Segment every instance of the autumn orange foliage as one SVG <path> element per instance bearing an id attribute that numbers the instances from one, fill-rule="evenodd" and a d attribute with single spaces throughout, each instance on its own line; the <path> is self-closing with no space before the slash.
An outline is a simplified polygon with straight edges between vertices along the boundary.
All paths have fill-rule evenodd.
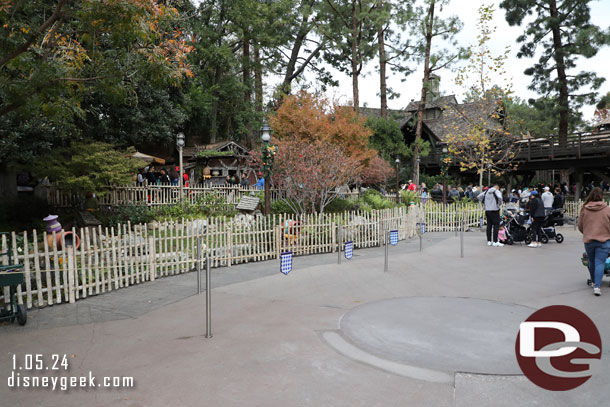
<path id="1" fill-rule="evenodd" d="M 270 125 L 273 130 L 275 139 L 292 138 L 311 142 L 318 141 L 326 142 L 338 146 L 348 157 L 356 159 L 361 167 L 364 172 L 373 158 L 377 157 L 378 153 L 369 147 L 369 139 L 373 133 L 371 129 L 365 126 L 366 118 L 359 116 L 350 106 L 341 106 L 336 102 L 331 103 L 328 99 L 301 90 L 297 95 L 291 95 L 286 97 L 274 116 L 270 117 Z"/>

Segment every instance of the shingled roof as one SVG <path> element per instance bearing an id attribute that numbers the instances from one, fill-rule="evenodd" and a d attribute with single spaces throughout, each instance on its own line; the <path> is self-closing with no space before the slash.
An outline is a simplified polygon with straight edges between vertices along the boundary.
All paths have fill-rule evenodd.
<path id="1" fill-rule="evenodd" d="M 450 95 L 446 96 L 441 96 L 434 99 L 430 102 L 428 101 L 425 106 L 425 109 L 427 109 L 439 107 L 443 107 L 450 104 L 458 104 L 457 100 L 455 95 Z M 419 107 L 419 101 L 412 101 L 408 105 L 405 111 L 409 113 L 416 112 Z"/>
<path id="2" fill-rule="evenodd" d="M 425 118 L 423 122 L 425 126 L 437 141 L 445 141 L 447 136 L 451 133 L 457 132 L 463 134 L 467 133 L 470 129 L 473 123 L 486 123 L 487 130 L 494 131 L 499 131 L 503 128 L 500 120 L 494 116 L 498 108 L 498 102 L 493 100 L 480 101 L 469 103 L 458 104 L 454 95 L 436 98 L 431 104 L 426 104 L 426 110 L 434 109 L 440 112 L 438 116 L 434 118 Z M 406 109 L 410 119 L 416 115 L 418 102 L 411 102 Z"/>

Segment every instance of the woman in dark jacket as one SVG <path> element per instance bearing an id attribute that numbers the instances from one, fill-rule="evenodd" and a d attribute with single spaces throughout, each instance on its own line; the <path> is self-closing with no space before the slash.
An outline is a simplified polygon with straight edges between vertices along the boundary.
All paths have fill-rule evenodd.
<path id="1" fill-rule="evenodd" d="M 555 193 L 552 206 L 552 209 L 559 209 L 563 208 L 565 199 L 561 192 L 560 188 L 559 187 L 555 187 L 554 191 Z"/>
<path id="2" fill-rule="evenodd" d="M 529 215 L 532 221 L 532 228 L 534 233 L 534 237 L 528 247 L 541 247 L 542 245 L 541 241 L 543 233 L 542 230 L 542 225 L 544 221 L 545 216 L 545 212 L 544 205 L 542 201 L 539 197 L 538 191 L 535 190 L 531 192 L 530 196 Z"/>

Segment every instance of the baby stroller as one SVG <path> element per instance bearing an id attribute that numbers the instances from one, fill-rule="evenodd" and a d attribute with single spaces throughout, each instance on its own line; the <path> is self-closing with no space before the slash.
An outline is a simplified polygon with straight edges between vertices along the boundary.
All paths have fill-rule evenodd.
<path id="1" fill-rule="evenodd" d="M 504 242 L 510 246 L 516 242 L 523 242 L 526 244 L 530 244 L 532 240 L 530 232 L 527 224 L 529 219 L 525 214 L 510 210 L 506 210 L 504 213 L 503 227 L 504 226 L 506 238 Z"/>
<path id="2" fill-rule="evenodd" d="M 564 236 L 560 233 L 556 233 L 555 226 L 563 226 L 563 217 L 564 209 L 555 209 L 545 216 L 544 222 L 542 228 L 543 234 L 541 237 L 541 242 L 544 244 L 548 243 L 550 239 L 554 239 L 558 243 L 562 243 L 564 240 Z"/>
<path id="3" fill-rule="evenodd" d="M 606 260 L 604 270 L 604 276 L 606 276 L 610 277 L 610 255 Z M 588 268 L 589 262 L 588 256 L 586 252 L 584 252 L 582 257 L 581 260 L 583 265 Z M 591 285 L 591 279 L 587 279 L 587 285 Z"/>

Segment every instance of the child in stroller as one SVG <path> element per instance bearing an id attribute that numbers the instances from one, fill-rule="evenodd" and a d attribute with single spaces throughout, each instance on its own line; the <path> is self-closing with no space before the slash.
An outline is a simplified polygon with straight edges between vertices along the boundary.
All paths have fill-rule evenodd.
<path id="1" fill-rule="evenodd" d="M 504 219 L 501 225 L 503 225 L 505 237 L 504 243 L 510 245 L 516 242 L 523 242 L 526 244 L 530 244 L 532 240 L 529 228 L 527 226 L 529 217 L 522 212 L 520 214 L 517 208 L 509 208 L 508 205 L 504 212 Z"/>
<path id="2" fill-rule="evenodd" d="M 544 244 L 548 243 L 549 239 L 554 239 L 558 243 L 562 243 L 565 239 L 561 233 L 557 233 L 555 227 L 563 225 L 563 217 L 564 209 L 554 209 L 546 215 L 544 221 L 542 229 L 543 235 L 541 238 L 541 242 Z"/>

